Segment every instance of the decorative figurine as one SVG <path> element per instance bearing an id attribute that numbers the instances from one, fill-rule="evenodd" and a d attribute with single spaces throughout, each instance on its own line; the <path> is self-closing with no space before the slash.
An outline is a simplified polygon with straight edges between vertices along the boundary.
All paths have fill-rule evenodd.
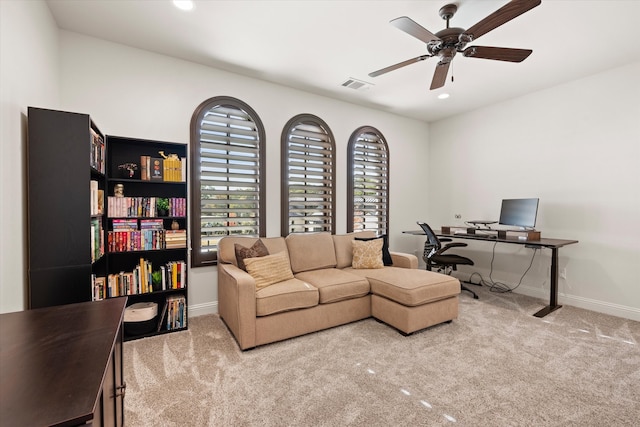
<path id="1" fill-rule="evenodd" d="M 124 185 L 122 184 L 116 184 L 114 187 L 114 196 L 117 197 L 124 197 Z"/>

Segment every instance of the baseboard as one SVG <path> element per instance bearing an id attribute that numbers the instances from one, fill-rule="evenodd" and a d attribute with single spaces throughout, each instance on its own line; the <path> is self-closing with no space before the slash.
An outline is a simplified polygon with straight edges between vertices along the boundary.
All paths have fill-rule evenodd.
<path id="1" fill-rule="evenodd" d="M 566 305 L 589 310 L 614 316 L 636 321 L 640 321 L 640 309 L 633 307 L 616 304 L 598 300 L 591 299 L 559 292 L 558 295 L 558 303 L 562 305 Z M 548 301 L 549 301 L 549 289 L 535 288 L 521 285 L 513 292 Z M 457 275 L 464 280 L 468 279 L 470 275 L 458 272 Z"/>
<path id="2" fill-rule="evenodd" d="M 218 301 L 209 302 L 205 303 L 192 305 L 188 306 L 189 317 L 195 317 L 203 315 L 214 314 L 218 313 Z"/>
<path id="3" fill-rule="evenodd" d="M 562 293 L 558 293 L 558 303 L 562 305 L 566 305 L 585 309 L 614 316 L 628 319 L 636 321 L 640 321 L 640 309 L 582 297 Z M 549 291 L 523 286 L 521 286 L 513 292 L 543 299 L 549 301 Z"/>

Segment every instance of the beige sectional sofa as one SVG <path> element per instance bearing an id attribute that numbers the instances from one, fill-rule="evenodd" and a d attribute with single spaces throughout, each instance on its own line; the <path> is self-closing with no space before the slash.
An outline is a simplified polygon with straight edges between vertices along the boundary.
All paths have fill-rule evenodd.
<path id="1" fill-rule="evenodd" d="M 225 237 L 219 241 L 218 280 L 219 313 L 242 350 L 367 318 L 372 316 L 408 334 L 430 326 L 457 318 L 460 284 L 458 280 L 450 276 L 419 269 L 415 255 L 391 252 L 392 266 L 376 266 L 379 268 L 354 268 L 354 248 L 372 248 L 370 243 L 361 243 L 359 239 L 376 237 L 371 231 L 341 235 L 332 235 L 328 233 L 300 233 L 287 236 L 260 239 L 268 251 L 266 257 L 244 259 L 248 272 L 238 266 L 237 251 L 253 247 L 259 239 L 246 237 Z M 359 251 L 356 255 L 357 264 L 362 264 Z"/>

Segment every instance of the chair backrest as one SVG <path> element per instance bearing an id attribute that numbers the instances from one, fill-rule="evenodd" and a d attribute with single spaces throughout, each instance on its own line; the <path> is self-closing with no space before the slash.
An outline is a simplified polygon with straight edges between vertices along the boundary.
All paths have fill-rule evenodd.
<path id="1" fill-rule="evenodd" d="M 441 243 L 434 232 L 428 224 L 423 222 L 416 222 L 422 229 L 427 237 L 427 241 L 425 242 L 425 246 L 423 254 L 423 259 L 426 261 L 435 253 L 440 250 L 442 246 Z"/>

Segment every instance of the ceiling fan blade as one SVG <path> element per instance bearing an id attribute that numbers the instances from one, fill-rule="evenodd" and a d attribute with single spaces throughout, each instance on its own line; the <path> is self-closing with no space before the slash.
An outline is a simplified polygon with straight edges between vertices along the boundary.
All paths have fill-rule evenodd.
<path id="1" fill-rule="evenodd" d="M 472 38 L 470 40 L 476 40 L 483 35 L 524 13 L 541 4 L 541 0 L 512 0 L 504 6 L 480 21 L 468 29 L 465 33 Z"/>
<path id="2" fill-rule="evenodd" d="M 424 43 L 428 43 L 431 41 L 438 41 L 441 39 L 411 19 L 405 16 L 390 20 L 390 24 L 397 28 L 414 37 L 424 42 Z"/>
<path id="3" fill-rule="evenodd" d="M 450 66 L 450 62 L 445 63 L 439 62 L 436 67 L 430 88 L 430 91 L 444 86 L 448 72 L 449 66 Z"/>
<path id="4" fill-rule="evenodd" d="M 487 59 L 514 62 L 521 62 L 529 56 L 532 52 L 532 50 L 528 49 L 502 48 L 498 47 L 473 46 L 467 48 L 462 51 L 463 56 L 467 57 Z"/>
<path id="5" fill-rule="evenodd" d="M 430 57 L 429 55 L 422 55 L 415 58 L 410 59 L 384 68 L 373 72 L 368 74 L 371 77 L 375 77 L 400 68 L 426 59 Z"/>

